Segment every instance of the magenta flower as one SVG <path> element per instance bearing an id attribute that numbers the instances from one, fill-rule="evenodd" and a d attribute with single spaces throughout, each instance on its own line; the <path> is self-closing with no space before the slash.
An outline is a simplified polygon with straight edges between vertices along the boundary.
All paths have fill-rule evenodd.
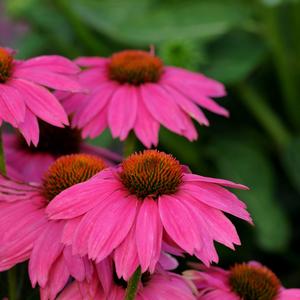
<path id="1" fill-rule="evenodd" d="M 82 57 L 75 60 L 79 65 L 85 68 L 79 77 L 81 84 L 90 89 L 90 95 L 77 95 L 69 97 L 65 95 L 61 100 L 68 112 L 76 113 L 72 124 L 82 129 L 83 137 L 94 137 L 98 135 L 108 126 L 111 130 L 113 137 L 119 137 L 123 142 L 132 129 L 140 141 L 147 147 L 157 145 L 160 124 L 172 131 L 194 141 L 197 137 L 197 132 L 193 123 L 191 117 L 201 124 L 207 126 L 209 123 L 201 108 L 206 109 L 219 115 L 228 116 L 228 111 L 216 103 L 211 97 L 221 97 L 226 94 L 222 84 L 202 75 L 179 68 L 164 65 L 160 59 L 152 54 L 144 51 L 128 50 L 113 54 L 110 58 L 90 57 Z"/>
<path id="2" fill-rule="evenodd" d="M 197 299 L 202 300 L 213 300 L 217 299 L 228 300 L 241 300 L 245 299 L 250 300 L 295 300 L 300 299 L 300 289 L 286 289 L 281 285 L 280 281 L 271 270 L 257 262 L 249 262 L 247 263 L 237 264 L 228 271 L 217 267 L 209 267 L 209 268 L 202 266 L 199 271 L 191 270 L 184 272 L 187 279 L 189 279 L 194 285 L 198 293 Z"/>
<path id="3" fill-rule="evenodd" d="M 4 134 L 3 139 L 7 173 L 10 178 L 26 182 L 41 182 L 43 176 L 53 162 L 60 156 L 78 153 L 85 153 L 95 155 L 101 157 L 108 165 L 112 165 L 122 160 L 121 156 L 106 149 L 90 145 L 82 140 L 81 135 L 79 130 L 68 127 L 61 128 L 53 126 L 44 122 L 39 122 L 40 132 L 40 138 L 37 147 L 32 146 L 28 146 L 24 139 L 20 135 L 14 134 Z"/>
<path id="4" fill-rule="evenodd" d="M 114 268 L 112 260 L 108 258 L 97 264 L 92 279 L 83 281 L 84 282 L 75 281 L 68 286 L 66 288 L 59 296 L 58 300 L 83 300 L 87 299 L 112 300 L 121 300 L 125 299 L 125 290 L 127 286 L 127 282 L 122 279 L 117 278 Z M 136 300 L 159 300 L 195 300 L 191 289 L 184 278 L 177 274 L 168 271 L 169 269 L 165 269 L 159 264 L 152 275 L 148 272 L 142 274 L 137 293 Z M 173 267 L 173 260 L 171 257 L 171 267 Z"/>
<path id="5" fill-rule="evenodd" d="M 83 256 L 87 254 L 89 258 L 99 262 L 113 252 L 117 275 L 127 280 L 140 264 L 143 272 L 149 271 L 153 272 L 160 255 L 163 241 L 167 245 L 172 245 L 190 254 L 195 255 L 206 264 L 219 261 L 214 245 L 214 240 L 234 249 L 234 244 L 239 245 L 240 241 L 234 226 L 224 214 L 225 212 L 251 222 L 251 218 L 246 210 L 246 205 L 233 194 L 221 186 L 243 189 L 247 187 L 229 181 L 199 176 L 191 173 L 170 155 L 154 150 L 148 150 L 141 153 L 134 154 L 127 159 L 117 168 L 111 168 L 103 171 L 84 183 L 74 186 L 58 195 L 48 206 L 46 210 L 50 218 L 54 220 L 69 220 L 69 225 L 72 229 L 68 238 L 68 245 L 72 244 L 73 252 Z"/>
<path id="6" fill-rule="evenodd" d="M 46 87 L 52 89 L 71 92 L 83 92 L 82 88 L 73 76 L 78 73 L 79 69 L 74 63 L 63 57 L 54 55 L 50 56 L 42 56 L 23 61 L 20 61 L 13 58 L 13 51 L 0 47 L 0 122 L 5 121 L 11 124 L 13 127 L 18 128 L 25 138 L 29 145 L 31 141 L 35 146 L 38 142 L 39 132 L 37 117 L 52 125 L 62 127 L 68 124 L 68 119 L 65 111 L 57 99 Z"/>
<path id="7" fill-rule="evenodd" d="M 18 263 L 23 262 L 29 259 L 29 274 L 33 287 L 38 283 L 41 288 L 41 300 L 54 300 L 57 294 L 64 288 L 71 276 L 77 280 L 82 281 L 90 276 L 92 271 L 92 264 L 87 258 L 72 254 L 71 247 L 61 244 L 66 234 L 64 221 L 52 221 L 48 219 L 45 211 L 50 202 L 63 190 L 73 185 L 87 180 L 104 168 L 105 164 L 100 158 L 85 154 L 74 154 L 59 158 L 49 169 L 45 175 L 42 184 L 28 184 L 13 181 L 5 177 L 0 176 L 0 271 L 6 270 Z"/>

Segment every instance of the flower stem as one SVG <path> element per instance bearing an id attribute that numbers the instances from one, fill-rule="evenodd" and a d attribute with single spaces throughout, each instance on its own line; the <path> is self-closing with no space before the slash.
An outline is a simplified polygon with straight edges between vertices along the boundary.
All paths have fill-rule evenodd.
<path id="1" fill-rule="evenodd" d="M 134 300 L 136 296 L 141 276 L 141 269 L 142 268 L 138 267 L 135 272 L 130 279 L 129 278 L 128 285 L 126 291 L 125 300 Z"/>
<path id="2" fill-rule="evenodd" d="M 290 59 L 293 55 L 290 50 L 286 45 L 286 42 L 282 34 L 279 20 L 279 16 L 280 8 L 276 7 L 266 7 L 262 9 L 264 19 L 265 29 L 266 38 L 269 43 L 273 55 L 273 59 L 277 72 L 279 79 L 279 83 L 281 86 L 284 101 L 283 104 L 285 108 L 286 112 L 295 128 L 300 128 L 300 120 L 299 116 L 300 106 L 298 88 L 296 81 L 295 69 L 298 67 L 296 65 L 292 65 Z"/>
<path id="3" fill-rule="evenodd" d="M 135 150 L 137 142 L 137 140 L 134 134 L 132 133 L 130 133 L 126 141 L 125 140 L 124 151 L 124 157 L 127 157 L 132 154 Z"/>
<path id="4" fill-rule="evenodd" d="M 252 87 L 243 83 L 238 86 L 238 92 L 241 100 L 244 104 L 250 111 L 264 129 L 267 131 L 279 148 L 282 148 L 287 145 L 291 137 L 289 132 L 285 126 L 275 113 L 267 104 L 262 96 Z"/>
<path id="5" fill-rule="evenodd" d="M 9 300 L 15 300 L 17 299 L 16 294 L 17 291 L 16 286 L 16 270 L 14 269 L 12 269 L 7 272 L 8 286 L 8 290 Z M 2 175 L 6 175 L 5 159 L 4 154 L 3 146 L 2 131 L 2 127 L 0 127 L 0 171 Z"/>

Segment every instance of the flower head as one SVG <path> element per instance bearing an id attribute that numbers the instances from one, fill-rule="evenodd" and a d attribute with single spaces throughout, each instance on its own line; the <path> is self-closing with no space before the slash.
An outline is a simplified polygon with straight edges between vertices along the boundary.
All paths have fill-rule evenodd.
<path id="1" fill-rule="evenodd" d="M 300 299 L 300 289 L 287 289 L 283 288 L 278 278 L 271 270 L 257 262 L 235 264 L 229 271 L 216 267 L 211 267 L 209 268 L 202 266 L 199 271 L 191 270 L 185 272 L 185 276 L 194 284 L 196 289 L 198 289 L 198 299 L 205 300 L 213 299 L 240 300 L 293 300 Z"/>
<path id="2" fill-rule="evenodd" d="M 58 127 L 39 121 L 40 133 L 39 141 L 36 147 L 27 144 L 23 137 L 19 134 L 11 133 L 5 133 L 3 137 L 5 157 L 7 170 L 7 174 L 14 179 L 26 182 L 41 182 L 45 173 L 53 162 L 60 156 L 80 153 L 84 153 L 99 156 L 104 159 L 107 165 L 113 165 L 121 160 L 121 156 L 106 149 L 90 145 L 81 138 L 81 134 L 78 129 L 67 126 L 63 128 Z"/>
<path id="3" fill-rule="evenodd" d="M 55 96 L 48 90 L 45 87 L 56 90 L 71 92 L 82 92 L 83 90 L 81 86 L 74 77 L 79 72 L 79 68 L 73 63 L 67 59 L 60 56 L 42 56 L 23 61 L 15 60 L 13 51 L 5 48 L 0 47 L 0 122 L 5 121 L 11 124 L 13 127 L 18 128 L 25 138 L 29 145 L 31 141 L 35 146 L 39 139 L 39 131 L 37 118 L 44 120 L 46 122 L 55 126 L 62 127 L 68 123 L 68 119 L 65 111 Z"/>
<path id="4" fill-rule="evenodd" d="M 218 260 L 218 256 L 214 247 L 214 240 L 234 249 L 234 244 L 240 244 L 239 238 L 233 225 L 223 212 L 229 213 L 247 221 L 251 222 L 251 218 L 246 210 L 246 206 L 233 194 L 221 186 L 227 186 L 242 189 L 246 187 L 229 181 L 199 176 L 187 172 L 186 168 L 182 166 L 170 155 L 154 150 L 147 150 L 143 152 L 134 154 L 125 160 L 116 168 L 109 168 L 96 175 L 90 180 L 62 192 L 47 206 L 47 213 L 52 220 L 67 220 L 76 229 L 69 235 L 67 244 L 72 246 L 74 252 L 99 262 L 113 252 L 117 275 L 127 280 L 140 264 L 143 272 L 149 271 L 153 272 L 160 256 L 162 247 L 166 250 L 169 246 L 196 256 L 207 264 Z M 72 197 L 72 201 L 66 200 Z"/>
<path id="5" fill-rule="evenodd" d="M 56 296 L 64 287 L 71 277 L 81 281 L 91 276 L 92 264 L 86 257 L 82 257 L 73 254 L 70 247 L 62 244 L 66 231 L 71 229 L 65 227 L 65 221 L 50 221 L 45 213 L 48 204 L 57 197 L 61 191 L 66 190 L 73 185 L 80 184 L 104 169 L 106 165 L 99 157 L 83 154 L 74 154 L 59 158 L 49 169 L 45 176 L 42 184 L 28 184 L 14 181 L 2 176 L 0 178 L 0 206 L 1 212 L 0 225 L 0 270 L 6 270 L 18 263 L 29 260 L 29 274 L 33 287 L 38 283 L 41 288 L 41 298 L 54 300 Z"/>
<path id="6" fill-rule="evenodd" d="M 217 104 L 211 97 L 223 97 L 225 93 L 223 85 L 201 74 L 194 73 L 177 67 L 165 66 L 160 58 L 149 52 L 136 50 L 128 50 L 114 53 L 110 58 L 90 57 L 81 57 L 76 60 L 79 66 L 86 68 L 79 75 L 80 82 L 90 90 L 89 95 L 71 95 L 65 94 L 59 95 L 64 106 L 69 113 L 74 113 L 73 125 L 82 128 L 83 137 L 94 137 L 100 134 L 106 127 L 110 128 L 113 136 L 125 140 L 132 129 L 140 141 L 147 147 L 157 145 L 160 124 L 172 131 L 194 141 L 197 137 L 197 132 L 191 118 L 203 125 L 208 125 L 209 123 L 201 108 L 205 109 L 224 116 L 228 116 L 227 110 Z"/>

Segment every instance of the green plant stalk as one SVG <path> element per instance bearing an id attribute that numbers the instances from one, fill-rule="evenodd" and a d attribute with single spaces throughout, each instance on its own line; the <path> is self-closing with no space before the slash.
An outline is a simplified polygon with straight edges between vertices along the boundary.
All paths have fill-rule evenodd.
<path id="1" fill-rule="evenodd" d="M 135 137 L 134 133 L 131 132 L 128 136 L 124 145 L 124 157 L 128 157 L 129 156 L 133 153 L 134 153 L 136 147 L 137 141 L 136 137 Z"/>
<path id="2" fill-rule="evenodd" d="M 260 124 L 270 136 L 280 149 L 284 148 L 289 142 L 291 138 L 291 136 L 289 132 L 273 110 L 269 107 L 264 98 L 252 87 L 242 82 L 237 88 L 238 93 L 240 99 Z"/>
<path id="3" fill-rule="evenodd" d="M 9 299 L 11 300 L 15 300 L 17 299 L 16 294 L 17 290 L 16 289 L 16 268 L 12 269 L 7 272 L 8 286 L 8 291 Z M 3 148 L 2 131 L 2 127 L 0 127 L 0 170 L 2 175 L 6 175 L 5 159 L 4 154 Z"/>
<path id="4" fill-rule="evenodd" d="M 128 285 L 126 289 L 125 300 L 134 300 L 136 296 L 138 288 L 138 285 L 140 281 L 141 277 L 141 269 L 139 266 L 128 282 Z"/>
<path id="5" fill-rule="evenodd" d="M 274 7 L 263 7 L 263 14 L 265 25 L 265 31 L 266 37 L 269 42 L 273 56 L 273 60 L 276 67 L 281 87 L 284 100 L 283 104 L 285 108 L 286 112 L 292 123 L 295 128 L 300 128 L 300 117 L 299 119 L 300 104 L 298 92 L 298 87 L 296 83 L 295 77 L 295 66 L 292 67 L 290 63 L 290 56 L 286 46 L 285 45 L 285 41 L 280 31 L 280 26 L 278 18 L 278 12 L 280 8 Z"/>

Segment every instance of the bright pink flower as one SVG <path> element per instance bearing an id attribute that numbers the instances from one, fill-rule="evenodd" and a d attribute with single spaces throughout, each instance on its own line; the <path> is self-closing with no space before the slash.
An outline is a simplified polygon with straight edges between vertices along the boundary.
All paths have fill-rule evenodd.
<path id="1" fill-rule="evenodd" d="M 191 270 L 184 272 L 187 279 L 190 280 L 198 291 L 198 295 L 197 299 L 202 300 L 215 300 L 219 299 L 226 300 L 241 300 L 245 299 L 254 300 L 262 299 L 269 300 L 300 300 L 300 289 L 285 289 L 281 284 L 279 280 L 271 270 L 257 262 L 249 262 L 247 263 L 237 264 L 228 271 L 217 267 L 200 267 L 200 271 Z"/>
<path id="2" fill-rule="evenodd" d="M 109 258 L 96 265 L 96 270 L 93 275 L 93 279 L 82 282 L 75 281 L 68 286 L 61 294 L 57 300 L 83 300 L 87 299 L 112 300 L 123 300 L 125 297 L 125 290 L 128 283 L 122 279 L 120 279 L 116 276 L 112 260 Z M 153 275 L 148 272 L 142 274 L 137 293 L 136 300 L 188 300 L 195 300 L 191 289 L 183 277 L 177 274 L 170 272 L 158 265 Z"/>
<path id="3" fill-rule="evenodd" d="M 89 258 L 99 262 L 113 252 L 117 275 L 127 280 L 140 264 L 143 272 L 149 271 L 153 272 L 161 252 L 162 242 L 166 243 L 165 249 L 176 248 L 196 256 L 206 264 L 218 261 L 218 256 L 214 246 L 214 240 L 234 249 L 234 244 L 239 245 L 240 241 L 235 228 L 223 212 L 231 214 L 237 217 L 251 222 L 251 218 L 246 210 L 246 205 L 233 194 L 221 186 L 243 189 L 247 187 L 226 180 L 204 177 L 189 173 L 186 167 L 181 166 L 172 156 L 155 150 L 147 150 L 142 153 L 134 154 L 128 158 L 117 168 L 111 168 L 103 171 L 84 183 L 74 186 L 58 195 L 47 207 L 47 213 L 52 220 L 69 220 L 71 231 L 67 244 L 72 246 L 74 252 L 82 256 L 88 254 Z"/>
<path id="4" fill-rule="evenodd" d="M 115 164 L 117 162 L 121 161 L 121 156 L 106 149 L 90 145 L 82 140 L 81 135 L 79 130 L 68 127 L 61 128 L 50 125 L 44 122 L 39 122 L 40 130 L 40 137 L 37 147 L 32 146 L 28 146 L 24 139 L 20 135 L 14 134 L 4 134 L 3 139 L 7 173 L 9 177 L 18 180 L 28 182 L 41 182 L 42 177 L 52 163 L 60 156 L 78 153 L 85 153 L 95 155 L 101 157 L 109 165 Z"/>
<path id="5" fill-rule="evenodd" d="M 68 123 L 68 119 L 65 111 L 57 99 L 46 87 L 52 89 L 70 92 L 82 92 L 83 90 L 75 78 L 71 78 L 78 73 L 79 69 L 74 63 L 63 57 L 54 55 L 50 56 L 42 56 L 23 61 L 20 61 L 13 58 L 13 51 L 0 47 L 0 123 L 3 121 L 10 123 L 13 127 L 18 128 L 25 138 L 28 144 L 32 142 L 35 146 L 38 142 L 39 132 L 37 117 L 52 125 L 62 127 Z"/>
<path id="6" fill-rule="evenodd" d="M 130 130 L 134 130 L 135 134 L 146 147 L 157 145 L 160 124 L 172 131 L 194 141 L 197 137 L 197 132 L 193 123 L 191 117 L 202 125 L 210 125 L 203 112 L 197 105 L 214 113 L 225 116 L 229 115 L 227 110 L 217 104 L 211 97 L 221 97 L 226 94 L 222 84 L 200 74 L 194 73 L 177 67 L 165 66 L 159 58 L 146 51 L 128 50 L 113 54 L 110 58 L 92 57 L 81 57 L 76 60 L 79 66 L 86 67 L 79 76 L 81 84 L 90 89 L 90 95 L 62 96 L 62 101 L 68 112 L 76 113 L 72 123 L 83 130 L 83 137 L 94 137 L 100 134 L 106 127 L 110 128 L 113 136 L 125 140 Z"/>
<path id="7" fill-rule="evenodd" d="M 63 190 L 73 185 L 84 181 L 90 178 L 105 167 L 105 163 L 97 157 L 85 154 L 75 154 L 59 158 L 49 169 L 45 175 L 42 184 L 27 184 L 20 182 L 15 182 L 1 175 L 0 180 L 0 271 L 6 270 L 23 261 L 29 260 L 29 274 L 33 286 L 39 283 L 42 300 L 53 300 L 60 291 L 64 288 L 71 276 L 77 280 L 82 281 L 92 276 L 92 264 L 87 258 L 72 254 L 71 247 L 61 244 L 65 234 L 65 221 L 50 221 L 44 211 L 51 200 Z"/>

